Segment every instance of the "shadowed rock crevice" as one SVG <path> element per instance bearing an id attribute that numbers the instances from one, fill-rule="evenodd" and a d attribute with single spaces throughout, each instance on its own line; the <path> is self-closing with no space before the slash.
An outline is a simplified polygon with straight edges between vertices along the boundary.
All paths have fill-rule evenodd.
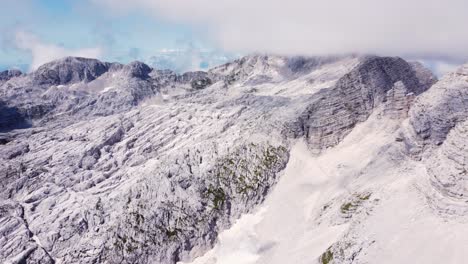
<path id="1" fill-rule="evenodd" d="M 10 130 L 17 129 L 27 128 L 31 126 L 31 125 L 28 119 L 19 109 L 15 107 L 11 107 L 7 106 L 4 102 L 0 101 L 0 133 L 6 132 Z"/>

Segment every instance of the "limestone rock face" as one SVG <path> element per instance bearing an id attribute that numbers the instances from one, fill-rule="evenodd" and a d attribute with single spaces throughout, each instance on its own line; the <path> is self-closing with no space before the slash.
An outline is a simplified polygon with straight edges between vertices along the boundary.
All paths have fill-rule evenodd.
<path id="1" fill-rule="evenodd" d="M 123 67 L 123 71 L 131 77 L 135 77 L 143 79 L 145 79 L 149 78 L 149 73 L 153 70 L 149 66 L 141 62 L 136 61 L 128 64 Z"/>
<path id="2" fill-rule="evenodd" d="M 416 70 L 407 62 L 399 58 L 388 58 L 370 57 L 363 58 L 358 66 L 339 79 L 334 87 L 321 91 L 311 99 L 311 103 L 292 127 L 293 136 L 300 137 L 305 136 L 311 148 L 318 150 L 334 146 L 340 142 L 353 128 L 357 123 L 365 121 L 376 107 L 385 105 L 385 113 L 394 118 L 405 118 L 414 97 L 428 89 L 432 83 L 432 76 L 425 76 L 417 74 Z"/>
<path id="3" fill-rule="evenodd" d="M 0 72 L 0 83 L 10 80 L 12 78 L 17 77 L 22 75 L 22 72 L 20 70 L 12 69 L 13 70 L 8 70 Z"/>
<path id="4" fill-rule="evenodd" d="M 213 247 L 220 232 L 228 228 L 244 214 L 253 212 L 270 194 L 282 176 L 290 158 L 291 142 L 303 137 L 311 150 L 320 150 L 336 146 L 358 125 L 373 115 L 396 122 L 413 118 L 414 102 L 424 106 L 425 92 L 436 79 L 420 65 L 411 64 L 399 58 L 379 57 L 289 57 L 255 54 L 205 72 L 192 72 L 177 74 L 171 71 L 153 69 L 140 61 L 124 65 L 101 62 L 93 59 L 67 58 L 44 65 L 35 72 L 11 78 L 0 85 L 0 224 L 0 262 L 59 263 L 173 263 L 191 260 Z M 462 125 L 440 149 L 441 158 L 454 159 L 455 167 L 462 168 L 463 147 L 447 147 L 465 139 Z M 435 178 L 443 186 L 453 178 L 463 182 L 462 169 Z M 465 193 L 465 188 L 461 185 L 444 187 L 454 197 Z M 372 206 L 367 195 L 354 199 L 359 206 Z M 434 120 L 427 113 L 432 128 Z M 314 188 L 305 183 L 303 189 Z"/>
<path id="5" fill-rule="evenodd" d="M 176 79 L 180 83 L 190 83 L 190 87 L 193 89 L 198 90 L 203 89 L 212 84 L 213 82 L 210 77 L 208 73 L 200 71 L 196 71 L 198 72 L 188 72 L 183 74 Z"/>
<path id="6" fill-rule="evenodd" d="M 394 119 L 404 119 L 408 117 L 408 113 L 410 108 L 411 107 L 416 96 L 414 93 L 408 91 L 408 90 L 403 82 L 397 82 L 392 89 L 387 92 L 384 101 L 384 114 Z"/>
<path id="7" fill-rule="evenodd" d="M 0 92 L 3 101 L 2 105 L 6 110 L 2 113 L 4 117 L 0 123 L 0 129 L 6 129 L 20 127 L 33 122 L 43 123 L 55 119 L 63 119 L 70 120 L 70 115 L 77 119 L 84 119 L 95 116 L 104 116 L 128 111 L 142 102 L 158 94 L 171 92 L 179 87 L 184 91 L 203 89 L 213 83 L 206 72 L 185 73 L 180 76 L 172 72 L 155 70 L 140 62 L 133 62 L 127 65 L 103 62 L 94 59 L 67 57 L 44 65 L 34 72 L 26 75 L 20 75 L 13 71 L 2 73 L 2 81 L 0 88 Z M 7 76 L 18 76 L 12 80 Z"/>
<path id="8" fill-rule="evenodd" d="M 454 72 L 446 75 L 429 90 L 416 98 L 410 111 L 408 123 L 401 133 L 403 142 L 407 151 L 414 159 L 419 160 L 426 164 L 428 176 L 427 182 L 430 187 L 424 189 L 432 207 L 441 215 L 462 216 L 468 212 L 467 195 L 467 160 L 468 150 L 466 144 L 467 140 L 468 102 L 468 67 L 464 65 Z"/>
<path id="9" fill-rule="evenodd" d="M 0 216 L 2 220 L 2 233 L 3 237 L 14 238 L 11 240 L 6 240 L 4 239 L 0 241 L 0 246 L 3 252 L 1 256 L 16 256 L 10 260 L 11 263 L 19 263 L 27 261 L 35 263 L 54 263 L 53 259 L 34 241 L 33 235 L 29 229 L 28 224 L 24 217 L 24 209 L 19 205 L 8 203 L 4 203 L 0 205 Z"/>
<path id="10" fill-rule="evenodd" d="M 436 154 L 429 158 L 427 163 L 429 167 L 429 175 L 431 175 L 431 181 L 432 185 L 445 195 L 451 198 L 463 201 L 466 201 L 468 196 L 468 138 L 468 122 L 464 121 L 455 125 L 448 134 L 446 139 L 439 149 L 434 153 Z"/>
<path id="11" fill-rule="evenodd" d="M 425 145 L 429 147 L 442 144 L 447 135 L 456 124 L 462 122 L 467 119 L 468 91 L 468 66 L 464 65 L 455 72 L 447 75 L 433 86 L 430 92 L 424 94 L 415 100 L 415 105 L 410 112 L 410 122 L 412 129 L 413 143 L 415 144 L 414 148 L 423 148 Z"/>
<path id="12" fill-rule="evenodd" d="M 111 66 L 111 63 L 103 63 L 95 59 L 72 57 L 66 57 L 66 58 L 48 63 L 38 68 L 33 75 L 33 83 L 37 85 L 61 85 L 83 81 L 86 82 L 90 82 L 108 71 Z"/>
<path id="13" fill-rule="evenodd" d="M 335 62 L 340 62 L 344 63 L 343 57 L 300 57 L 302 56 L 291 57 L 268 55 L 254 55 L 247 56 L 229 63 L 216 67 L 207 72 L 217 81 L 222 80 L 226 85 L 239 84 L 253 86 L 264 83 L 278 83 L 286 80 L 290 81 L 302 76 L 306 75 L 326 65 Z"/>

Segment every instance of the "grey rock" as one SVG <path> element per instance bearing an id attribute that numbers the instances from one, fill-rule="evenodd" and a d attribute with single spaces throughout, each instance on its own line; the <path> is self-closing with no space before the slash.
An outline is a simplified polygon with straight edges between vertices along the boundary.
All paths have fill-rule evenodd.
<path id="1" fill-rule="evenodd" d="M 135 61 L 128 64 L 123 67 L 123 71 L 131 77 L 145 79 L 149 78 L 149 73 L 153 70 L 149 66 L 141 62 Z"/>
<path id="2" fill-rule="evenodd" d="M 468 137 L 468 122 L 466 121 L 457 124 L 449 133 L 446 139 L 439 149 L 427 161 L 428 167 L 428 172 L 431 177 L 431 182 L 434 187 L 447 197 L 448 197 L 462 201 L 466 201 L 468 194 L 468 145 L 466 144 Z"/>
<path id="3" fill-rule="evenodd" d="M 206 87 L 211 85 L 213 82 L 210 77 L 208 73 L 200 71 L 196 71 L 198 72 L 188 72 L 181 75 L 179 77 L 177 80 L 182 83 L 190 83 L 190 87 L 193 89 L 198 90 L 206 88 Z"/>
<path id="4" fill-rule="evenodd" d="M 111 65 L 110 63 L 103 63 L 95 59 L 72 57 L 68 57 L 45 64 L 37 69 L 33 74 L 33 83 L 37 85 L 61 85 L 83 81 L 86 82 L 90 82 L 108 71 Z"/>
<path id="5" fill-rule="evenodd" d="M 407 142 L 411 145 L 413 152 L 419 152 L 426 147 L 433 147 L 442 144 L 446 138 L 448 134 L 457 123 L 463 122 L 467 119 L 468 91 L 468 66 L 465 65 L 456 71 L 445 76 L 427 92 L 415 100 L 415 104 L 410 113 L 410 117 L 411 133 L 407 134 L 408 138 Z"/>
<path id="6" fill-rule="evenodd" d="M 273 189 L 289 159 L 289 144 L 294 138 L 305 137 L 311 149 L 321 149 L 338 144 L 358 122 L 364 121 L 379 108 L 385 116 L 395 119 L 404 119 L 419 95 L 434 82 L 433 76 L 399 58 L 358 57 L 346 58 L 347 65 L 340 65 L 342 58 L 314 58 L 270 56 L 248 56 L 235 62 L 204 72 L 191 72 L 179 75 L 171 71 L 154 70 L 142 63 L 136 62 L 126 65 L 110 64 L 88 59 L 68 58 L 43 66 L 40 71 L 11 79 L 0 86 L 0 99 L 12 113 L 1 119 L 6 125 L 24 120 L 31 122 L 29 128 L 12 130 L 2 135 L 5 140 L 0 146 L 0 196 L 4 201 L 0 206 L 0 223 L 4 223 L 0 241 L 0 261 L 21 261 L 31 263 L 174 263 L 180 260 L 189 260 L 205 252 L 214 245 L 218 234 L 242 215 L 255 209 Z M 330 86 L 283 95 L 256 90 L 262 85 L 272 88 L 294 82 L 308 88 L 311 83 L 309 76 L 316 76 L 326 66 L 339 73 L 324 78 Z"/>
<path id="7" fill-rule="evenodd" d="M 18 128 L 25 128 L 29 126 L 29 122 L 28 121 L 24 116 L 19 109 L 15 107 L 11 107 L 7 106 L 4 102 L 0 101 L 0 132 Z"/>
<path id="8" fill-rule="evenodd" d="M 403 82 L 396 82 L 392 88 L 387 92 L 383 102 L 384 102 L 384 114 L 389 117 L 393 119 L 404 119 L 408 117 L 409 110 L 413 104 L 413 102 L 416 97 L 416 95 L 408 90 Z"/>
<path id="9" fill-rule="evenodd" d="M 388 111 L 394 117 L 405 117 L 411 103 L 413 95 L 418 95 L 428 89 L 433 82 L 432 76 L 428 79 L 419 79 L 420 75 L 416 73 L 412 66 L 401 58 L 379 57 L 368 57 L 362 59 L 361 63 L 351 71 L 338 80 L 335 87 L 325 89 L 312 97 L 310 105 L 301 115 L 298 120 L 286 129 L 285 133 L 294 137 L 305 137 L 312 149 L 319 150 L 334 146 L 340 142 L 354 127 L 357 123 L 365 121 L 376 108 L 385 103 Z"/>
<path id="10" fill-rule="evenodd" d="M 12 78 L 17 77 L 22 75 L 22 72 L 20 70 L 12 69 L 10 70 L 8 70 L 0 72 L 0 83 L 3 82 L 10 80 Z"/>
<path id="11" fill-rule="evenodd" d="M 467 164 L 468 150 L 466 144 L 467 140 L 468 102 L 468 68 L 466 64 L 456 71 L 445 76 L 427 91 L 415 99 L 414 104 L 409 113 L 409 123 L 401 132 L 402 143 L 411 157 L 425 164 L 428 176 L 428 187 L 425 191 L 430 206 L 441 216 L 465 216 L 468 211 L 466 204 L 468 194 L 467 175 Z"/>

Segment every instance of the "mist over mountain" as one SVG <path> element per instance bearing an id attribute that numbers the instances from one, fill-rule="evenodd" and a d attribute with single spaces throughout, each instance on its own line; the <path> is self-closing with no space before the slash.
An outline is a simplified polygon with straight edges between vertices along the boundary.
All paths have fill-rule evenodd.
<path id="1" fill-rule="evenodd" d="M 235 59 L 240 56 L 223 52 L 205 51 L 194 49 L 179 50 L 175 49 L 176 50 L 165 50 L 158 52 L 154 55 L 144 60 L 150 66 L 157 69 L 167 69 L 172 70 L 178 73 L 182 73 L 187 71 L 202 70 L 208 70 L 214 67 L 228 62 Z"/>

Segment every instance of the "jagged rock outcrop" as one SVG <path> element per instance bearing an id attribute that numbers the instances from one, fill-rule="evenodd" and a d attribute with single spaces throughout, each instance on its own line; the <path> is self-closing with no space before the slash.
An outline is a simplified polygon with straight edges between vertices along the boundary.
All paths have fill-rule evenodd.
<path id="1" fill-rule="evenodd" d="M 229 63 L 216 67 L 208 72 L 217 78 L 219 80 L 223 80 L 227 86 L 237 82 L 250 82 L 250 84 L 273 81 L 275 76 L 281 75 L 283 58 L 282 57 L 262 55 L 256 55 L 252 56 L 247 56 Z"/>
<path id="2" fill-rule="evenodd" d="M 301 76 L 306 75 L 312 72 L 316 69 L 319 69 L 328 64 L 341 61 L 343 62 L 343 57 L 335 57 L 331 56 L 325 57 L 307 57 L 299 56 L 293 57 L 262 55 L 253 55 L 244 57 L 229 63 L 211 69 L 208 73 L 217 81 L 222 80 L 228 86 L 233 84 L 256 85 L 264 83 L 276 83 L 288 80 L 289 81 Z"/>
<path id="3" fill-rule="evenodd" d="M 391 58 L 369 57 L 362 60 L 358 66 L 338 80 L 335 87 L 323 90 L 313 97 L 311 103 L 290 130 L 295 137 L 305 137 L 311 148 L 318 150 L 334 146 L 340 142 L 352 129 L 357 123 L 365 121 L 376 107 L 385 104 L 386 112 L 394 118 L 405 117 L 415 95 L 419 95 L 430 87 L 433 82 L 433 76 L 423 76 L 425 79 L 419 79 L 417 72 L 410 64 L 400 58 Z"/>
<path id="4" fill-rule="evenodd" d="M 45 64 L 37 69 L 33 74 L 32 82 L 36 85 L 62 85 L 79 82 L 89 82 L 97 78 L 109 70 L 114 64 L 100 62 L 99 60 L 93 59 L 74 57 L 67 57 L 62 59 Z"/>
<path id="5" fill-rule="evenodd" d="M 444 216 L 451 215 L 463 216 L 468 212 L 467 195 L 467 160 L 468 150 L 466 146 L 468 111 L 468 67 L 464 65 L 454 72 L 446 75 L 429 90 L 415 99 L 414 104 L 409 113 L 408 123 L 400 132 L 400 138 L 408 154 L 414 159 L 423 162 L 427 169 L 427 186 L 423 190 L 430 204 L 438 214 Z"/>
<path id="6" fill-rule="evenodd" d="M 188 72 L 181 75 L 177 78 L 177 81 L 181 83 L 189 83 L 191 88 L 197 90 L 203 89 L 212 84 L 213 82 L 208 73 L 200 71 L 196 71 L 198 72 Z"/>
<path id="7" fill-rule="evenodd" d="M 205 72 L 186 73 L 179 75 L 169 71 L 154 70 L 144 63 L 134 62 L 124 65 L 113 63 L 101 62 L 95 59 L 69 57 L 48 63 L 40 67 L 36 71 L 29 74 L 20 76 L 9 83 L 5 76 L 5 82 L 0 88 L 0 94 L 4 101 L 4 107 L 11 109 L 4 112 L 5 116 L 0 124 L 0 129 L 6 129 L 20 127 L 32 122 L 45 123 L 53 119 L 62 118 L 72 115 L 76 118 L 82 119 L 94 116 L 105 116 L 129 110 L 147 99 L 163 92 L 167 93 L 179 87 L 185 90 L 199 90 L 211 85 L 212 81 Z M 15 71 L 11 71 L 11 76 Z"/>
<path id="8" fill-rule="evenodd" d="M 0 74 L 0 84 L 11 79 L 12 78 L 17 77 L 22 75 L 22 72 L 20 70 L 14 69 L 10 69 L 12 70 L 1 71 Z"/>
<path id="9" fill-rule="evenodd" d="M 468 195 L 468 122 L 464 121 L 455 125 L 448 134 L 446 139 L 439 149 L 437 149 L 433 156 L 429 157 L 427 163 L 429 168 L 428 173 L 431 177 L 430 179 L 433 186 L 444 195 L 453 199 L 459 200 L 466 203 Z M 468 204 L 466 204 L 466 212 L 468 212 Z"/>
<path id="10" fill-rule="evenodd" d="M 145 79 L 149 78 L 149 75 L 152 70 L 149 66 L 141 62 L 136 61 L 128 64 L 123 67 L 123 72 L 131 77 L 139 78 L 141 79 Z"/>
<path id="11" fill-rule="evenodd" d="M 467 119 L 468 101 L 468 66 L 464 65 L 455 72 L 447 75 L 431 88 L 430 92 L 423 94 L 415 101 L 415 105 L 410 112 L 410 120 L 411 132 L 407 135 L 410 139 L 406 141 L 411 145 L 410 147 L 414 153 L 420 152 L 425 147 L 432 147 L 442 144 L 450 131 L 457 123 L 461 123 Z"/>
<path id="12" fill-rule="evenodd" d="M 389 117 L 393 119 L 405 119 L 408 115 L 409 110 L 411 107 L 416 96 L 414 93 L 408 90 L 403 82 L 400 81 L 395 83 L 393 87 L 387 92 L 383 101 L 384 105 L 384 114 Z"/>
<path id="13" fill-rule="evenodd" d="M 263 200 L 266 194 L 276 181 L 276 174 L 286 166 L 287 154 L 285 147 L 261 146 L 250 144 L 237 149 L 220 160 L 215 161 L 214 167 L 205 174 L 194 173 L 196 167 L 200 162 L 196 152 L 192 162 L 186 158 L 179 160 L 181 166 L 187 166 L 188 170 L 184 173 L 177 165 L 162 174 L 161 182 L 167 181 L 179 196 L 171 196 L 172 190 L 165 194 L 165 190 L 159 188 L 157 193 L 151 194 L 146 190 L 155 184 L 150 181 L 132 189 L 132 195 L 126 202 L 125 206 L 130 208 L 131 213 L 118 220 L 118 226 L 111 232 L 115 232 L 108 244 L 109 251 L 103 253 L 114 262 L 135 262 L 142 263 L 154 261 L 164 263 L 172 263 L 184 259 L 189 259 L 188 249 L 195 247 L 203 249 L 212 246 L 220 229 L 229 226 L 231 219 L 235 219 Z M 158 197 L 168 195 L 163 201 L 155 203 L 154 194 Z M 167 247 L 167 251 L 155 251 L 153 247 Z M 129 233 L 136 225 L 139 231 Z M 146 206 L 153 204 L 152 209 Z"/>

